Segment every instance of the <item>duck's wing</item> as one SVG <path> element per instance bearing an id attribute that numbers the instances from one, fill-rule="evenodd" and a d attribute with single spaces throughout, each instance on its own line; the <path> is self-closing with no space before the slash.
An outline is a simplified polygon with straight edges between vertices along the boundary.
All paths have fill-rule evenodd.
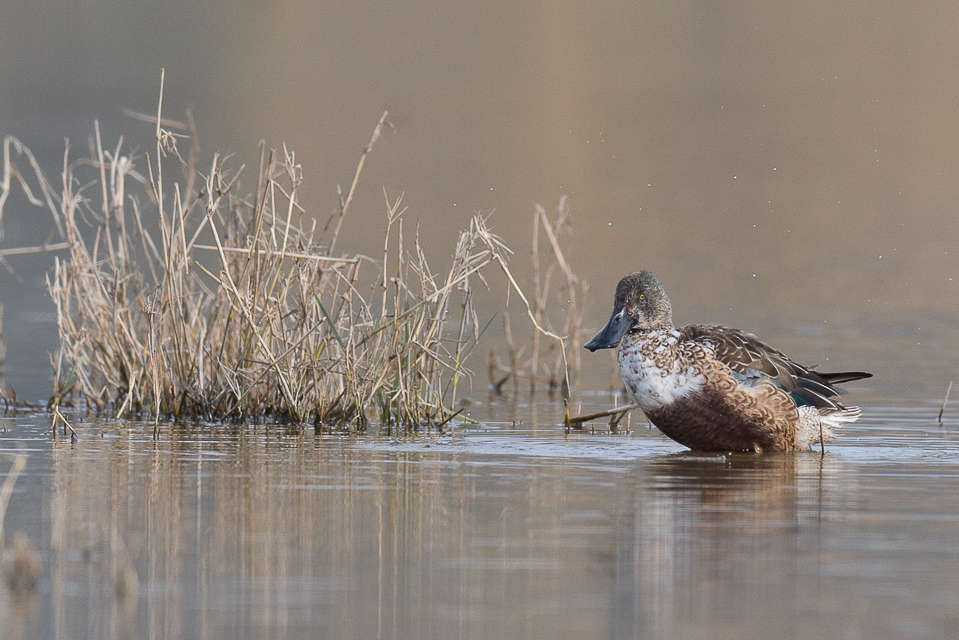
<path id="1" fill-rule="evenodd" d="M 681 330 L 681 339 L 702 343 L 713 351 L 714 357 L 736 373 L 747 378 L 768 378 L 790 393 L 797 405 L 812 405 L 817 407 L 842 408 L 841 404 L 833 399 L 842 392 L 833 385 L 838 383 L 872 376 L 863 372 L 821 373 L 794 361 L 789 356 L 759 340 L 756 336 L 736 329 L 715 325 L 688 325 Z"/>

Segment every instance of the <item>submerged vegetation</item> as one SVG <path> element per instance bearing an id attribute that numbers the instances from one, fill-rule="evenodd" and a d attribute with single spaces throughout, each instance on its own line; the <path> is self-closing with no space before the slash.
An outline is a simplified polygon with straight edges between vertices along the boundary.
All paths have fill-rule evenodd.
<path id="1" fill-rule="evenodd" d="M 240 193 L 240 175 L 219 154 L 200 169 L 197 148 L 180 149 L 196 139 L 194 125 L 164 120 L 161 100 L 154 118 L 156 149 L 137 162 L 119 143 L 107 149 L 96 126 L 88 157 L 74 160 L 66 147 L 59 189 L 54 190 L 27 148 L 10 138 L 5 147 L 28 159 L 39 186 L 31 190 L 8 154 L 5 160 L 7 180 L 0 205 L 9 192 L 10 175 L 17 176 L 31 202 L 48 208 L 65 241 L 67 256 L 57 258 L 46 283 L 56 308 L 60 347 L 52 357 L 55 385 L 50 404 L 54 411 L 71 402 L 119 416 L 234 421 L 255 420 L 360 427 L 372 422 L 409 428 L 444 425 L 457 413 L 469 371 L 465 364 L 485 327 L 473 306 L 473 290 L 489 270 L 499 270 L 538 333 L 555 340 L 565 380 L 565 340 L 543 328 L 540 299 L 529 302 L 508 267 L 511 251 L 489 228 L 484 217 L 474 216 L 455 242 L 449 264 L 438 270 L 428 262 L 416 228 L 405 222 L 403 196 L 385 194 L 382 253 L 377 259 L 337 253 L 337 242 L 368 155 L 389 123 L 384 112 L 361 155 L 348 190 L 340 195 L 336 211 L 325 224 L 303 210 L 299 198 L 304 173 L 292 151 L 262 148 L 254 193 Z"/>

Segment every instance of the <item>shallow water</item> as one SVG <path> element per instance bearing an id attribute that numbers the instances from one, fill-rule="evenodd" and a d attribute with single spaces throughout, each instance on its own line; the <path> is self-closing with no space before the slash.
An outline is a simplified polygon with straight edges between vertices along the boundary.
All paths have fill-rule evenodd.
<path id="1" fill-rule="evenodd" d="M 108 148 L 123 134 L 140 171 L 155 128 L 122 115 L 124 107 L 153 112 L 161 67 L 166 67 L 165 115 L 180 119 L 191 105 L 201 136 L 201 166 L 217 151 L 255 168 L 258 140 L 294 148 L 304 171 L 303 204 L 322 223 L 337 202 L 336 185 L 348 185 L 362 146 L 384 108 L 394 124 L 370 155 L 338 247 L 374 256 L 382 252 L 383 192 L 403 193 L 433 265 L 445 265 L 457 232 L 475 211 L 496 211 L 490 222 L 515 251 L 514 272 L 527 284 L 531 212 L 569 194 L 576 231 L 566 254 L 574 271 L 590 283 L 585 323 L 594 329 L 606 320 L 614 281 L 629 270 L 652 268 L 669 288 L 677 322 L 716 322 L 751 330 L 798 359 L 830 369 L 867 369 L 877 376 L 849 387 L 865 416 L 820 455 L 697 456 L 646 428 L 637 414 L 631 433 L 562 433 L 556 405 L 545 398 L 485 401 L 481 374 L 470 410 L 478 424 L 438 438 L 342 437 L 264 428 L 165 430 L 156 443 L 147 424 L 78 421 L 79 442 L 45 437 L 48 416 L 0 416 L 0 451 L 23 451 L 29 459 L 11 500 L 4 530 L 26 532 L 44 562 L 36 593 L 16 597 L 0 584 L 0 638 L 552 637 L 959 637 L 959 386 L 941 427 L 934 421 L 945 386 L 959 372 L 957 167 L 959 82 L 956 3 L 692 3 L 608 2 L 597 12 L 578 2 L 380 3 L 186 1 L 52 0 L 41 4 L 6 3 L 0 27 L 0 132 L 23 139 L 56 184 L 66 135 L 77 158 L 97 117 Z M 6 353 L 0 384 L 31 400 L 45 400 L 51 390 L 47 353 L 55 347 L 56 325 L 43 285 L 52 256 L 11 257 L 0 274 Z M 14 189 L 4 214 L 0 250 L 54 239 L 52 221 Z M 575 411 L 607 408 L 611 358 L 594 354 L 574 395 Z M 503 350 L 499 319 L 487 332 L 491 347 Z M 496 281 L 483 320 L 501 308 Z M 256 178 L 248 168 L 241 182 L 250 191 Z"/>
<path id="2" fill-rule="evenodd" d="M 27 532 L 45 564 L 36 593 L 16 597 L 0 588 L 0 618 L 5 638 L 162 637 L 299 638 L 312 637 L 840 637 L 955 637 L 959 629 L 959 425 L 954 416 L 937 426 L 935 403 L 909 407 L 870 405 L 859 424 L 849 426 L 825 453 L 753 456 L 693 455 L 636 420 L 629 433 L 608 434 L 603 428 L 564 434 L 553 403 L 518 406 L 519 419 L 462 426 L 452 435 L 346 437 L 262 428 L 171 430 L 155 443 L 146 424 L 79 422 L 80 441 L 44 437 L 45 418 L 27 415 L 5 418 L 0 450 L 26 452 L 29 464 L 15 487 L 6 530 Z M 474 404 L 473 415 L 509 412 L 509 401 Z M 137 572 L 139 590 L 118 577 L 127 566 Z"/>

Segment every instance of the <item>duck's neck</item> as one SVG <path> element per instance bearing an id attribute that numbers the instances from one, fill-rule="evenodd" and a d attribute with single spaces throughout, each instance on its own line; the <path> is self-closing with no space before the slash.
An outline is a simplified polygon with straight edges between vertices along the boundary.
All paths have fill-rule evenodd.
<path id="1" fill-rule="evenodd" d="M 670 348 L 670 349 L 678 343 L 678 333 L 675 328 L 669 325 L 646 329 L 633 329 L 625 336 L 620 346 L 621 349 L 632 347 L 633 348 L 645 348 L 644 345 L 656 345 L 663 344 Z"/>
<path id="2" fill-rule="evenodd" d="M 653 324 L 641 325 L 636 325 L 629 330 L 629 335 L 634 335 L 641 336 L 670 331 L 675 329 L 670 318 L 662 322 L 658 322 Z"/>

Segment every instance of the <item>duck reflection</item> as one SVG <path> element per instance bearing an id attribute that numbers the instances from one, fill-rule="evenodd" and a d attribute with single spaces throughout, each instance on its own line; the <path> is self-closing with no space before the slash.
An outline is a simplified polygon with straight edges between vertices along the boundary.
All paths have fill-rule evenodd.
<path id="1" fill-rule="evenodd" d="M 798 550 L 809 536 L 817 536 L 823 507 L 825 479 L 838 473 L 838 461 L 815 454 L 736 455 L 712 455 L 687 452 L 663 457 L 637 466 L 627 487 L 628 495 L 618 528 L 617 569 L 614 602 L 618 603 L 611 622 L 616 629 L 641 628 L 659 633 L 680 634 L 696 630 L 718 612 L 752 621 L 758 612 L 742 608 L 744 603 L 763 602 L 768 615 L 791 616 L 790 597 L 770 601 L 765 590 L 801 570 Z M 755 599 L 743 598 L 743 590 L 755 590 Z"/>

